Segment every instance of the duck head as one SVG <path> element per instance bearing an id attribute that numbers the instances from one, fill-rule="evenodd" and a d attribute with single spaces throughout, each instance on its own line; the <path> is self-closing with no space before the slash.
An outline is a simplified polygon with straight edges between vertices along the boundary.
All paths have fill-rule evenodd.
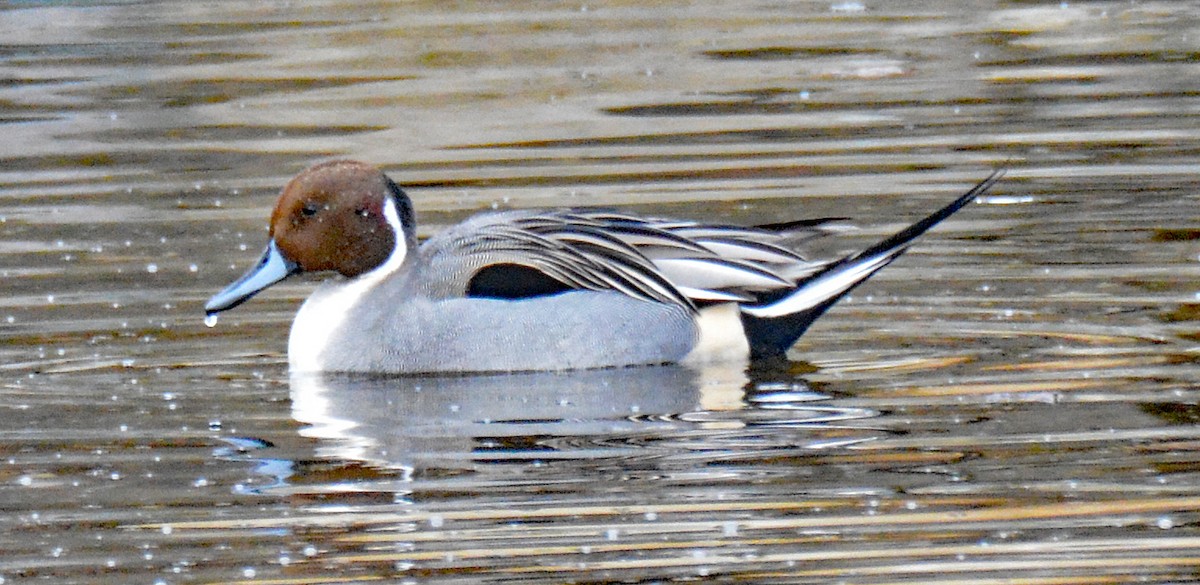
<path id="1" fill-rule="evenodd" d="M 408 251 L 415 248 L 414 214 L 411 202 L 405 193 L 378 168 L 358 161 L 339 160 L 317 164 L 305 169 L 285 186 L 272 213 L 269 228 L 270 239 L 259 261 L 240 278 L 212 297 L 205 305 L 205 312 L 210 315 L 236 307 L 264 289 L 296 273 L 303 272 L 334 271 L 348 278 L 356 278 L 388 264 L 402 262 Z"/>

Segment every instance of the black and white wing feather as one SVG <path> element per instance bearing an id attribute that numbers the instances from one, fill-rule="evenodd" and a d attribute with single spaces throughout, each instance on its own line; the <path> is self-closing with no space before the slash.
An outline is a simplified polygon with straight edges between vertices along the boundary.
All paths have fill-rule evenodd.
<path id="1" fill-rule="evenodd" d="M 428 241 L 440 258 L 452 258 L 461 265 L 444 274 L 455 274 L 464 295 L 512 298 L 569 289 L 614 290 L 636 298 L 679 305 L 695 311 L 698 302 L 746 302 L 758 298 L 761 293 L 792 288 L 798 279 L 820 270 L 825 263 L 811 262 L 777 244 L 785 236 L 769 230 L 640 217 L 605 211 L 585 210 L 510 212 L 477 217 Z M 549 286 L 546 278 L 560 286 Z"/>

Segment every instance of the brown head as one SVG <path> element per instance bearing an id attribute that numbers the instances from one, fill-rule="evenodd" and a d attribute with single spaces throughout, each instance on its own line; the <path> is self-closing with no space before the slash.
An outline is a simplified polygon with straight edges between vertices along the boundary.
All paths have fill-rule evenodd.
<path id="1" fill-rule="evenodd" d="M 378 168 L 357 161 L 337 160 L 311 166 L 292 179 L 283 190 L 270 220 L 270 234 L 282 255 L 305 271 L 334 270 L 347 277 L 359 276 L 383 264 L 396 248 L 398 241 L 412 248 L 415 243 L 412 206 L 407 196 Z M 387 201 L 393 202 L 400 226 L 395 228 L 384 214 Z"/>

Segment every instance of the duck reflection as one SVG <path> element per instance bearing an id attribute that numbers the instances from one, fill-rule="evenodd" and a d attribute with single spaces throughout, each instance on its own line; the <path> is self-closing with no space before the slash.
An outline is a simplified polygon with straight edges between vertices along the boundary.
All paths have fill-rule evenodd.
<path id="1" fill-rule="evenodd" d="M 323 440 L 317 455 L 409 470 L 470 468 L 484 462 L 612 457 L 637 448 L 627 441 L 643 434 L 660 436 L 679 427 L 696 428 L 698 422 L 681 419 L 685 413 L 730 411 L 743 408 L 747 379 L 742 368 L 693 369 L 677 366 L 451 377 L 374 377 L 320 374 L 295 374 L 290 378 L 293 418 L 309 426 L 300 433 Z M 698 424 L 724 425 L 728 422 L 716 421 Z"/>

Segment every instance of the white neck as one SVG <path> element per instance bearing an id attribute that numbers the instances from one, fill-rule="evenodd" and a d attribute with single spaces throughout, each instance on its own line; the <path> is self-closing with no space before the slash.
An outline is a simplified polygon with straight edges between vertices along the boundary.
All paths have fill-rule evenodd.
<path id="1" fill-rule="evenodd" d="M 298 312 L 291 328 L 288 347 L 289 366 L 292 371 L 322 370 L 322 354 L 333 336 L 350 317 L 358 303 L 377 286 L 397 272 L 403 266 L 408 253 L 406 233 L 399 217 L 394 198 L 386 197 L 382 213 L 393 233 L 395 244 L 392 252 L 384 263 L 368 272 L 344 281 L 333 281 L 325 283 L 307 299 Z"/>

